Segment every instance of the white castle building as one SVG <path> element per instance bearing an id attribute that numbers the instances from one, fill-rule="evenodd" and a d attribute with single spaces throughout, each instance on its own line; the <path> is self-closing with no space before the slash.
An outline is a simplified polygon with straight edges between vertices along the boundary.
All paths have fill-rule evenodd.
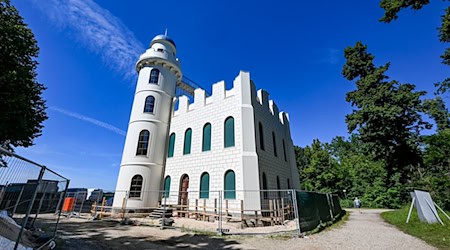
<path id="1" fill-rule="evenodd" d="M 269 99 L 269 94 L 263 90 L 256 90 L 248 72 L 241 71 L 234 81 L 231 89 L 227 90 L 224 81 L 213 84 L 211 96 L 207 96 L 204 89 L 196 89 L 192 104 L 185 95 L 175 99 L 175 89 L 182 76 L 174 42 L 165 35 L 159 35 L 153 39 L 148 50 L 139 57 L 136 68 L 139 75 L 116 190 L 113 207 L 118 208 L 123 207 L 123 197 L 128 196 L 126 207 L 130 209 L 157 207 L 163 196 L 172 204 L 186 204 L 187 200 L 200 199 L 210 200 L 220 198 L 217 191 L 222 190 L 221 197 L 231 202 L 242 200 L 246 209 L 257 209 L 261 207 L 260 190 L 299 189 L 300 184 L 287 112 L 280 112 L 275 102 Z M 174 111 L 175 101 L 178 101 L 178 109 Z M 157 190 L 166 190 L 163 194 Z"/>

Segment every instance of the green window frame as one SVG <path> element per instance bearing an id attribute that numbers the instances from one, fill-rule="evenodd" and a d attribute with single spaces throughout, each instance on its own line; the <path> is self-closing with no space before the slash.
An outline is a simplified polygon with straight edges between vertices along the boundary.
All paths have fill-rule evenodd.
<path id="1" fill-rule="evenodd" d="M 205 172 L 201 175 L 200 182 L 200 198 L 208 199 L 209 197 L 209 188 L 210 178 L 208 173 L 206 172 Z"/>
<path id="2" fill-rule="evenodd" d="M 164 189 L 163 198 L 169 197 L 170 193 L 170 192 L 171 177 L 170 176 L 166 176 L 164 182 Z"/>
<path id="3" fill-rule="evenodd" d="M 191 152 L 191 146 L 192 134 L 192 130 L 193 129 L 189 128 L 185 131 L 185 134 L 183 152 L 184 155 L 192 153 Z"/>
<path id="4" fill-rule="evenodd" d="M 211 149 L 211 125 L 210 123 L 206 123 L 203 128 L 203 136 L 202 147 L 202 151 L 210 151 Z"/>
<path id="5" fill-rule="evenodd" d="M 277 157 L 277 150 L 276 139 L 274 131 L 272 131 L 273 148 L 274 152 L 274 156 Z"/>
<path id="6" fill-rule="evenodd" d="M 229 117 L 225 120 L 224 127 L 224 147 L 231 147 L 235 146 L 235 136 L 234 119 L 233 117 Z"/>
<path id="7" fill-rule="evenodd" d="M 173 157 L 174 153 L 174 149 L 176 136 L 175 133 L 172 133 L 169 138 L 168 156 L 169 158 L 172 157 Z"/>
<path id="8" fill-rule="evenodd" d="M 225 173 L 224 178 L 224 198 L 227 199 L 236 199 L 236 191 L 235 174 L 233 170 L 229 170 Z"/>

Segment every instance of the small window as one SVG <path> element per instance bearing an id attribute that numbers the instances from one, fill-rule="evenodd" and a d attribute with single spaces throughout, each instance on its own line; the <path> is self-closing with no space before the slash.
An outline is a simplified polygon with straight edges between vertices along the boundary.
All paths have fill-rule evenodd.
<path id="1" fill-rule="evenodd" d="M 171 178 L 170 176 L 166 176 L 165 180 L 164 181 L 164 189 L 163 198 L 169 197 L 170 187 L 171 182 Z"/>
<path id="2" fill-rule="evenodd" d="M 288 177 L 287 182 L 288 189 L 291 189 L 290 183 L 290 179 Z"/>
<path id="3" fill-rule="evenodd" d="M 185 133 L 184 147 L 183 154 L 190 154 L 191 152 L 191 145 L 192 133 L 192 129 L 188 128 Z"/>
<path id="4" fill-rule="evenodd" d="M 148 130 L 142 130 L 139 135 L 138 142 L 137 151 L 136 155 L 147 155 L 149 143 L 149 138 L 150 134 Z"/>
<path id="5" fill-rule="evenodd" d="M 283 144 L 283 146 L 284 160 L 287 161 L 287 157 L 286 150 L 285 141 L 283 138 L 283 142 L 282 140 Z"/>
<path id="6" fill-rule="evenodd" d="M 202 147 L 202 151 L 210 151 L 211 149 L 211 125 L 212 124 L 208 123 L 204 125 L 203 130 L 203 136 Z"/>
<path id="7" fill-rule="evenodd" d="M 154 96 L 147 96 L 145 102 L 144 109 L 144 113 L 152 113 L 154 112 L 155 98 Z"/>
<path id="8" fill-rule="evenodd" d="M 172 158 L 174 154 L 175 138 L 175 133 L 172 133 L 169 138 L 168 156 L 170 158 L 171 156 Z"/>
<path id="9" fill-rule="evenodd" d="M 225 173 L 224 180 L 224 198 L 227 199 L 235 199 L 236 197 L 235 179 L 235 175 L 234 171 L 230 170 L 229 170 Z"/>
<path id="10" fill-rule="evenodd" d="M 165 51 L 161 48 L 158 48 L 157 50 L 158 52 L 162 52 Z"/>
<path id="11" fill-rule="evenodd" d="M 265 174 L 263 171 L 262 178 L 262 186 L 263 190 L 267 190 L 268 188 L 267 183 L 267 179 Z M 268 192 L 266 191 L 264 191 L 263 194 L 264 199 L 268 199 Z"/>
<path id="12" fill-rule="evenodd" d="M 276 139 L 275 134 L 276 133 L 272 132 L 273 147 L 274 152 L 274 156 L 277 157 L 277 150 Z"/>
<path id="13" fill-rule="evenodd" d="M 209 180 L 210 182 L 209 174 L 206 172 L 201 175 L 200 186 L 200 198 L 205 198 L 205 199 L 209 198 Z"/>
<path id="14" fill-rule="evenodd" d="M 140 175 L 134 175 L 131 181 L 130 189 L 129 198 L 139 198 L 141 197 L 141 193 L 143 182 L 143 177 Z"/>
<path id="15" fill-rule="evenodd" d="M 152 84 L 158 84 L 160 71 L 159 70 L 154 68 L 154 69 L 151 70 L 150 74 L 149 83 Z"/>
<path id="16" fill-rule="evenodd" d="M 224 133 L 224 147 L 230 147 L 235 146 L 235 138 L 234 123 L 234 119 L 233 117 L 229 117 L 225 120 Z"/>
<path id="17" fill-rule="evenodd" d="M 278 194 L 278 198 L 281 198 L 281 193 L 280 189 L 281 189 L 280 185 L 280 181 L 278 175 L 276 178 L 277 184 Z"/>
<path id="18" fill-rule="evenodd" d="M 263 129 L 261 122 L 259 122 L 259 134 L 260 146 L 261 150 L 265 150 L 264 140 Z"/>

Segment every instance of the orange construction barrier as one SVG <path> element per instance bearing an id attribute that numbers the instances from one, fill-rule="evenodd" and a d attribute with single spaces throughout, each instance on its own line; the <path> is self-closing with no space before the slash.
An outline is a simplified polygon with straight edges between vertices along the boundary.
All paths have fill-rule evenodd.
<path id="1" fill-rule="evenodd" d="M 73 210 L 75 201 L 75 198 L 71 197 L 66 197 L 64 201 L 63 206 L 62 212 L 71 212 Z"/>

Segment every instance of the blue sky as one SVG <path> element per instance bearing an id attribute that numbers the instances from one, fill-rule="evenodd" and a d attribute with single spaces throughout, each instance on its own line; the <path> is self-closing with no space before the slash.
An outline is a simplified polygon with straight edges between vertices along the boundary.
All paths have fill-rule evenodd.
<path id="1" fill-rule="evenodd" d="M 15 150 L 20 154 L 43 164 L 71 179 L 71 187 L 98 187 L 111 190 L 115 188 L 134 92 L 136 74 L 133 70 L 137 56 L 144 52 L 153 37 L 168 28 L 169 34 L 175 41 L 184 74 L 209 90 L 213 83 L 224 79 L 229 87 L 241 69 L 249 71 L 257 87 L 267 90 L 280 108 L 290 114 L 292 135 L 295 144 L 305 146 L 317 138 L 327 142 L 337 135 L 347 136 L 345 117 L 353 109 L 345 100 L 345 94 L 354 88 L 354 84 L 344 79 L 341 74 L 344 48 L 360 40 L 369 46 L 369 51 L 374 54 L 378 65 L 391 61 L 391 67 L 388 73 L 392 79 L 416 84 L 417 89 L 428 91 L 431 98 L 434 91 L 433 83 L 445 78 L 450 71 L 440 63 L 439 55 L 444 51 L 444 45 L 437 40 L 437 29 L 446 4 L 441 1 L 434 2 L 420 11 L 402 11 L 398 20 L 390 24 L 377 22 L 383 12 L 376 1 L 234 1 L 145 1 L 69 0 L 11 0 L 34 33 L 40 47 L 38 80 L 48 88 L 44 94 L 49 110 L 42 136 L 35 141 L 36 146 Z"/>

